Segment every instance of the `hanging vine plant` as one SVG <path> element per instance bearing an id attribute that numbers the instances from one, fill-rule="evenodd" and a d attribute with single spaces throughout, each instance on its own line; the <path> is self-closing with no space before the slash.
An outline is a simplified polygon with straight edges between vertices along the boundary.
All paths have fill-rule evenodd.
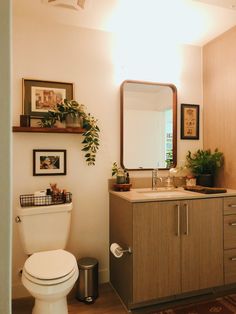
<path id="1" fill-rule="evenodd" d="M 100 130 L 98 126 L 97 125 L 97 121 L 94 117 L 89 114 L 87 114 L 84 118 L 84 122 L 83 127 L 87 130 L 82 134 L 84 138 L 82 142 L 83 146 L 82 151 L 86 152 L 85 154 L 86 162 L 90 165 L 95 165 L 96 156 L 99 146 L 99 134 Z"/>
<path id="2" fill-rule="evenodd" d="M 90 113 L 86 113 L 84 105 L 80 104 L 74 100 L 65 100 L 59 104 L 57 104 L 53 110 L 49 110 L 39 123 L 41 127 L 55 127 L 55 123 L 58 121 L 62 122 L 66 121 L 66 117 L 69 115 L 73 117 L 76 117 L 82 120 L 82 127 L 86 130 L 82 133 L 83 139 L 82 143 L 83 145 L 82 151 L 85 153 L 85 158 L 88 165 L 95 165 L 96 157 L 97 152 L 99 148 L 99 134 L 100 130 L 97 124 L 97 119 L 94 118 Z"/>

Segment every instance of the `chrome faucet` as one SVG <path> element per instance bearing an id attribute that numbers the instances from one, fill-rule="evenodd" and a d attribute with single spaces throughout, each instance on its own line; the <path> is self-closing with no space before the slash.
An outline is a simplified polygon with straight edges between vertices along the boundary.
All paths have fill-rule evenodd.
<path id="1" fill-rule="evenodd" d="M 157 190 L 158 186 L 158 181 L 161 182 L 162 182 L 162 178 L 158 177 L 158 169 L 153 169 L 152 172 L 152 190 Z"/>

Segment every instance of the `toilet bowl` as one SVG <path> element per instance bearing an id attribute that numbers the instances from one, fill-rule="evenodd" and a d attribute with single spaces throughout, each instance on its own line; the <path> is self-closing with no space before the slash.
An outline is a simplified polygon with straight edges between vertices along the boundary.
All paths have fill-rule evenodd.
<path id="1" fill-rule="evenodd" d="M 79 275 L 77 263 L 75 257 L 70 253 L 62 249 L 38 252 L 31 255 L 26 261 L 23 268 L 22 279 L 22 283 L 29 292 L 35 299 L 35 303 L 32 314 L 68 314 L 67 303 L 66 297 L 73 287 Z"/>
<path id="2" fill-rule="evenodd" d="M 66 297 L 73 287 L 79 275 L 77 263 L 75 257 L 70 253 L 64 250 L 69 236 L 71 218 L 71 214 L 73 206 L 72 202 L 59 204 L 34 206 L 28 206 L 17 208 L 17 216 L 15 221 L 18 223 L 19 232 L 24 251 L 29 257 L 25 262 L 22 275 L 22 283 L 29 292 L 35 299 L 35 303 L 32 314 L 68 314 Z"/>

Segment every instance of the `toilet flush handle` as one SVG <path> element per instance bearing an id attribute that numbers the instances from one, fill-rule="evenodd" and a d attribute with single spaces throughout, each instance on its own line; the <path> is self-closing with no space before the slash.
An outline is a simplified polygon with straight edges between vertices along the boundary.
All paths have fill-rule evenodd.
<path id="1" fill-rule="evenodd" d="M 20 217 L 18 216 L 15 217 L 15 222 L 18 223 L 22 222 L 21 221 Z"/>

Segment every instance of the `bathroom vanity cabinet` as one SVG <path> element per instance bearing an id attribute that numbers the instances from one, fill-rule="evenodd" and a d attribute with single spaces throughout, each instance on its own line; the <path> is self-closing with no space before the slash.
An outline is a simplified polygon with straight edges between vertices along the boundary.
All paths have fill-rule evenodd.
<path id="1" fill-rule="evenodd" d="M 228 284 L 236 283 L 236 197 L 231 197 L 224 200 L 224 261 L 225 279 L 225 283 Z"/>
<path id="2" fill-rule="evenodd" d="M 110 253 L 110 279 L 111 283 L 120 296 L 127 308 L 134 308 L 145 304 L 157 302 L 162 299 L 205 289 L 224 285 L 224 257 L 226 265 L 229 251 L 235 266 L 230 268 L 226 267 L 225 273 L 226 283 L 236 282 L 236 207 L 233 221 L 234 226 L 234 234 L 228 236 L 231 240 L 227 240 L 227 232 L 223 230 L 224 210 L 229 198 L 207 196 L 203 198 L 186 195 L 186 199 L 164 200 L 142 199 L 129 198 L 128 194 L 123 193 L 121 198 L 119 192 L 110 192 L 110 243 L 118 243 L 124 250 L 129 246 L 133 252 L 124 254 L 122 258 L 116 258 Z M 228 277 L 233 279 L 229 281 Z"/>

